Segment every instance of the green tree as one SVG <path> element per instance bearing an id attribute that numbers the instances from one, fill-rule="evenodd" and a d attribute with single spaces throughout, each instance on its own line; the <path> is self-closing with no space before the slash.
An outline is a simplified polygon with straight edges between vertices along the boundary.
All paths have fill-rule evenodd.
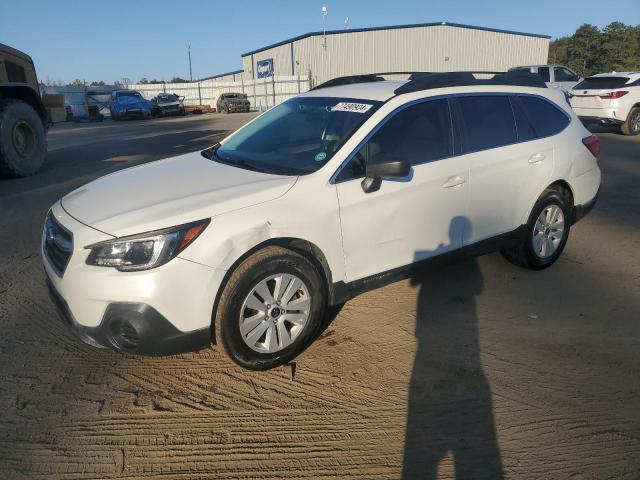
<path id="1" fill-rule="evenodd" d="M 90 86 L 104 86 L 106 85 L 104 81 L 94 81 L 90 83 Z"/>
<path id="2" fill-rule="evenodd" d="M 74 82 L 69 83 L 68 86 L 85 86 L 85 82 L 84 81 L 77 78 L 72 81 Z"/>
<path id="3" fill-rule="evenodd" d="M 168 83 L 187 83 L 190 81 L 185 79 L 184 79 L 180 77 L 175 77 Z"/>
<path id="4" fill-rule="evenodd" d="M 140 79 L 139 83 L 142 84 L 146 84 L 150 83 L 148 79 L 145 77 L 144 77 Z"/>
<path id="5" fill-rule="evenodd" d="M 576 31 L 572 37 L 567 49 L 567 60 L 568 66 L 580 74 L 584 76 L 591 74 L 596 61 L 599 57 L 600 53 L 601 34 L 597 27 L 589 24 L 582 24 Z"/>
<path id="6" fill-rule="evenodd" d="M 600 71 L 620 71 L 638 69 L 640 65 L 640 39 L 638 33 L 638 27 L 634 27 L 628 26 L 620 22 L 613 22 L 603 29 L 602 36 L 602 43 L 600 49 L 600 54 L 596 65 Z"/>
<path id="7" fill-rule="evenodd" d="M 559 38 L 551 42 L 549 46 L 549 62 L 563 64 L 568 66 L 584 76 L 603 72 L 633 70 L 640 70 L 640 26 L 630 26 L 620 22 L 613 22 L 600 31 L 597 27 L 587 24 L 580 26 L 572 36 Z"/>

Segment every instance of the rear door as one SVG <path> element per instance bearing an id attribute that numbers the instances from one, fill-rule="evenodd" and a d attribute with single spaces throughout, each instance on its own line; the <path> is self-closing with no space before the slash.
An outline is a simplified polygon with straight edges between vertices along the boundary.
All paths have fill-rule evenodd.
<path id="1" fill-rule="evenodd" d="M 469 190 L 470 200 L 469 211 L 470 227 L 463 243 L 472 244 L 514 230 L 524 222 L 523 213 L 530 208 L 529 199 L 540 194 L 546 186 L 553 168 L 553 149 L 549 139 L 539 139 L 521 108 L 514 110 L 510 96 L 506 94 L 478 94 L 462 96 L 455 100 L 455 116 L 458 130 L 462 132 L 463 153 L 469 168 Z"/>

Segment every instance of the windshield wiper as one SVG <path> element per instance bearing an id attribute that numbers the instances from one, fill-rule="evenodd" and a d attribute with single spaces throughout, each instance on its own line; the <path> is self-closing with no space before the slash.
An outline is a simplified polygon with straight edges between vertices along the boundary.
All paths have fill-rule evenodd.
<path id="1" fill-rule="evenodd" d="M 229 165 L 235 166 L 249 170 L 264 173 L 273 173 L 265 169 L 258 167 L 251 163 L 250 163 L 243 159 L 239 159 L 223 158 L 217 154 L 217 150 L 220 145 L 219 143 L 201 152 L 204 157 L 222 163 Z"/>

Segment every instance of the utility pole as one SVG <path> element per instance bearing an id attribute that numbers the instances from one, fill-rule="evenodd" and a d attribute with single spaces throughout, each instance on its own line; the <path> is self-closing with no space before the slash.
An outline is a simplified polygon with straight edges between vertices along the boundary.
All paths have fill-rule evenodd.
<path id="1" fill-rule="evenodd" d="M 326 42 L 326 17 L 328 14 L 328 10 L 326 6 L 322 6 L 321 13 L 322 11 L 323 19 L 323 47 L 325 50 L 327 45 Z"/>
<path id="2" fill-rule="evenodd" d="M 192 72 L 191 52 L 191 43 L 188 43 L 188 55 L 189 63 L 190 79 L 191 83 L 193 81 Z"/>

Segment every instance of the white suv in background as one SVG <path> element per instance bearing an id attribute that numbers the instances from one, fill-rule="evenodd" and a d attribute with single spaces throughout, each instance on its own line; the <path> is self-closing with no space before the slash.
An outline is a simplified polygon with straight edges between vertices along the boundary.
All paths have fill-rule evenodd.
<path id="1" fill-rule="evenodd" d="M 539 78 L 528 73 L 511 72 L 480 80 L 468 71 L 444 74 L 415 74 L 407 81 L 385 81 L 380 74 L 338 78 L 276 106 L 208 150 L 137 166 L 102 177 L 74 191 L 55 203 L 46 217 L 41 251 L 53 299 L 77 334 L 88 343 L 128 353 L 175 354 L 219 343 L 234 361 L 249 369 L 268 369 L 295 357 L 318 335 L 327 305 L 341 303 L 361 292 L 397 279 L 436 257 L 479 254 L 501 249 L 508 260 L 526 268 L 543 269 L 554 263 L 565 247 L 572 225 L 594 206 L 601 181 L 596 158 L 599 141 L 584 128 L 558 90 L 546 88 Z"/>
<path id="2" fill-rule="evenodd" d="M 620 125 L 621 131 L 626 135 L 640 135 L 640 72 L 613 72 L 594 75 L 587 78 L 574 87 L 569 94 L 569 102 L 576 113 L 585 124 L 596 123 Z"/>

